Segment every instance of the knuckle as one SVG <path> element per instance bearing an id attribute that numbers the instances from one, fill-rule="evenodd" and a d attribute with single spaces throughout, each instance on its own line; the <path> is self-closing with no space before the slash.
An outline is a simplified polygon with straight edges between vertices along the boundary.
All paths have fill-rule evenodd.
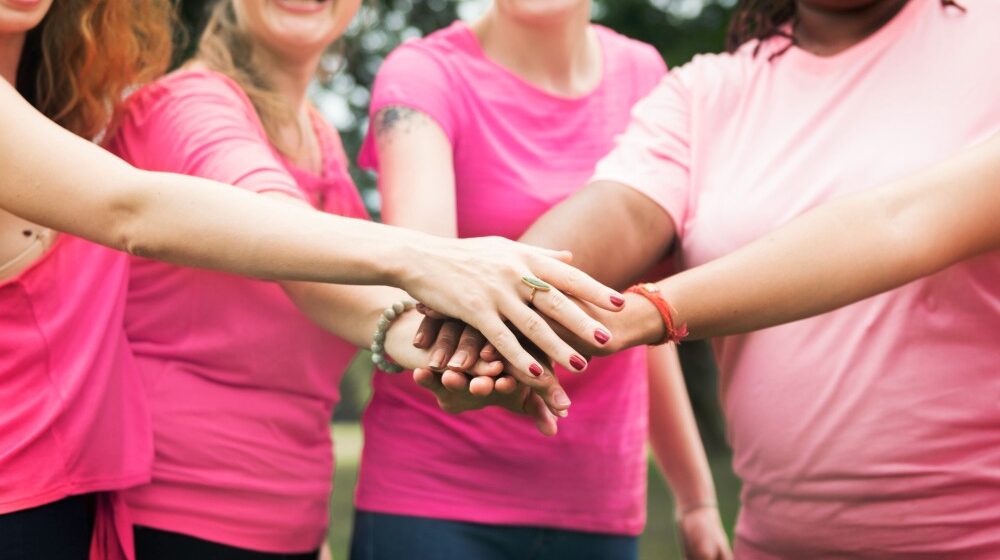
<path id="1" fill-rule="evenodd" d="M 568 301 L 566 297 L 560 292 L 553 290 L 547 294 L 547 305 L 550 310 L 557 313 L 564 310 Z"/>
<path id="2" fill-rule="evenodd" d="M 541 317 L 534 313 L 528 316 L 527 316 L 524 322 L 524 326 L 525 334 L 530 335 L 536 335 L 541 333 L 545 324 Z"/>

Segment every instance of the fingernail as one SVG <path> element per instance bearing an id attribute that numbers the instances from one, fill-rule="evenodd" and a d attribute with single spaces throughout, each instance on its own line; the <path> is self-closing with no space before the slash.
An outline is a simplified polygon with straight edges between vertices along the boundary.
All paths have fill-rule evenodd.
<path id="1" fill-rule="evenodd" d="M 562 418 L 566 418 L 568 415 L 568 410 L 560 410 L 555 413 L 558 417 Z"/>
<path id="2" fill-rule="evenodd" d="M 438 349 L 433 352 L 430 358 L 429 365 L 430 369 L 440 369 L 443 367 L 443 363 L 445 355 L 444 349 Z"/>
<path id="3" fill-rule="evenodd" d="M 606 344 L 610 340 L 611 336 L 610 332 L 602 328 L 597 328 L 594 333 L 594 337 L 597 342 L 601 344 Z"/>
<path id="4" fill-rule="evenodd" d="M 541 376 L 544 372 L 541 366 L 536 363 L 532 363 L 528 368 L 530 373 L 536 377 Z"/>
<path id="5" fill-rule="evenodd" d="M 414 346 L 419 346 L 423 344 L 424 340 L 424 333 L 422 332 L 418 332 L 415 336 L 413 342 Z"/>
<path id="6" fill-rule="evenodd" d="M 462 368 L 468 358 L 468 353 L 464 350 L 456 353 L 449 362 L 448 365 L 449 368 Z"/>
<path id="7" fill-rule="evenodd" d="M 587 363 L 585 359 L 581 356 L 577 355 L 572 355 L 569 359 L 571 366 L 578 371 L 583 371 L 587 367 Z"/>
<path id="8" fill-rule="evenodd" d="M 569 407 L 571 403 L 570 399 L 563 390 L 557 389 L 553 394 L 553 399 L 556 404 L 561 407 Z"/>
<path id="9" fill-rule="evenodd" d="M 610 296 L 610 300 L 613 305 L 617 307 L 621 307 L 625 304 L 625 300 L 623 297 L 615 295 L 611 295 L 613 296 Z"/>

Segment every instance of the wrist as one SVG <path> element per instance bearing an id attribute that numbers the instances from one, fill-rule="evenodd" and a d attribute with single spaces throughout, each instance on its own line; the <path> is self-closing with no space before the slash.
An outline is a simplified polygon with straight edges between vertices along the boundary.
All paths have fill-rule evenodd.
<path id="1" fill-rule="evenodd" d="M 622 327 L 619 332 L 614 332 L 615 340 L 621 341 L 622 349 L 638 346 L 653 345 L 663 339 L 665 331 L 665 327 L 658 309 L 649 300 L 642 296 L 634 293 L 625 293 L 626 303 L 623 310 L 617 313 L 621 316 Z"/>
<path id="2" fill-rule="evenodd" d="M 412 340 L 412 331 L 405 328 L 405 324 L 416 321 L 412 300 L 405 300 L 395 303 L 385 309 L 379 318 L 373 337 L 371 348 L 373 365 L 379 370 L 388 373 L 398 373 L 408 368 L 413 363 L 408 359 L 409 355 L 406 335 Z M 412 348 L 412 341 L 408 344 Z"/>
<path id="3" fill-rule="evenodd" d="M 395 287 L 411 293 L 420 283 L 420 279 L 424 276 L 426 263 L 434 262 L 435 257 L 427 248 L 433 246 L 437 238 L 417 231 L 408 231 L 405 236 L 386 244 L 383 250 L 373 264 L 383 279 L 383 284 Z"/>
<path id="4" fill-rule="evenodd" d="M 717 502 L 714 498 L 705 500 L 689 502 L 686 503 L 680 502 L 675 505 L 675 519 L 679 521 L 683 520 L 688 515 L 708 510 L 711 511 L 718 512 L 718 506 Z"/>

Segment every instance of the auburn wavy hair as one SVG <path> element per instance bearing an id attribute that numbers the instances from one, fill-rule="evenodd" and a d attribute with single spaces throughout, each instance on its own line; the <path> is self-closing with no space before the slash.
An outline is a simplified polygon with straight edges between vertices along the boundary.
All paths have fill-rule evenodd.
<path id="1" fill-rule="evenodd" d="M 731 19 L 727 35 L 727 50 L 733 52 L 749 40 L 759 40 L 755 55 L 764 40 L 775 36 L 784 37 L 790 40 L 789 47 L 794 43 L 794 39 L 787 26 L 794 26 L 797 16 L 796 6 L 798 0 L 739 0 Z M 942 7 L 953 7 L 964 12 L 965 8 L 955 0 L 940 0 Z M 771 57 L 777 56 L 785 51 L 781 50 Z M 912 1 L 926 1 L 924 0 L 908 0 Z"/>
<path id="2" fill-rule="evenodd" d="M 19 92 L 41 112 L 59 125 L 91 141 L 114 130 L 119 109 L 129 91 L 162 75 L 170 63 L 174 9 L 170 0 L 55 0 L 41 24 L 28 33 L 17 72 L 16 85 Z"/>

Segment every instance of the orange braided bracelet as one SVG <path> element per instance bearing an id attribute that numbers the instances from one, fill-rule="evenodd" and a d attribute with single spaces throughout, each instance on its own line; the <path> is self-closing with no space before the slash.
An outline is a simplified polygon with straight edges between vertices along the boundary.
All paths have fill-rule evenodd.
<path id="1" fill-rule="evenodd" d="M 688 336 L 688 330 L 686 325 L 675 326 L 673 316 L 668 302 L 663 298 L 662 293 L 656 285 L 652 283 L 644 283 L 635 285 L 627 289 L 625 293 L 635 293 L 644 297 L 654 305 L 660 314 L 665 330 L 664 336 L 656 345 L 672 342 L 679 344 L 682 340 Z"/>

